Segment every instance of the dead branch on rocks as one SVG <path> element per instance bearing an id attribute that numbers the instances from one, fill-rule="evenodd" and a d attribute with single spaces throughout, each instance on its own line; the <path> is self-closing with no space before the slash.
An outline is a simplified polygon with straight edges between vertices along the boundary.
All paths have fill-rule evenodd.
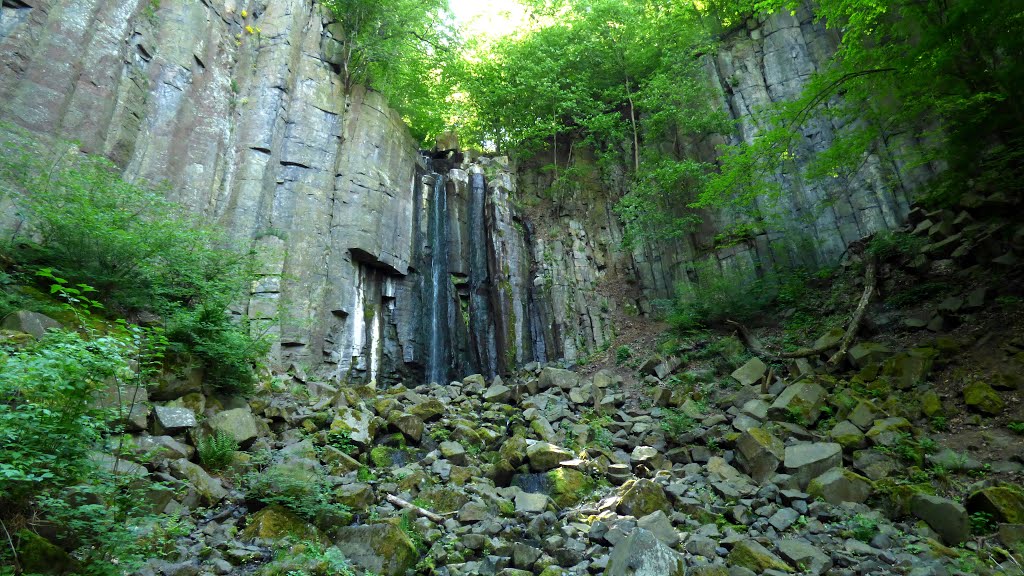
<path id="1" fill-rule="evenodd" d="M 844 336 L 837 351 L 828 361 L 828 366 L 835 366 L 844 358 L 850 345 L 853 341 L 866 312 L 868 306 L 876 289 L 878 261 L 874 254 L 868 252 L 865 272 L 864 291 Z"/>
<path id="2" fill-rule="evenodd" d="M 877 257 L 864 250 L 866 261 L 864 287 L 860 300 L 843 337 L 838 344 L 839 348 L 827 361 L 829 366 L 834 366 L 841 362 L 853 341 L 866 314 L 867 308 L 876 290 L 877 285 L 878 265 Z M 745 326 L 738 322 L 728 319 L 724 321 L 735 328 L 745 345 L 752 354 L 767 361 L 775 361 L 813 357 L 820 355 L 835 347 L 837 344 L 828 344 L 813 348 L 805 348 L 790 352 L 774 354 L 765 349 L 758 338 Z"/>
<path id="3" fill-rule="evenodd" d="M 387 501 L 401 508 L 408 509 L 425 518 L 437 524 L 442 524 L 444 521 L 444 517 L 421 507 L 413 504 L 394 495 L 388 494 L 386 497 Z"/>

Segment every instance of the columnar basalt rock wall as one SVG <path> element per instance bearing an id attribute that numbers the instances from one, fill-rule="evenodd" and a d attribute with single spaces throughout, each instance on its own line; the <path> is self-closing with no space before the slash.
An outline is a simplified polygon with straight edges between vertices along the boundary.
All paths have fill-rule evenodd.
<path id="1" fill-rule="evenodd" d="M 279 368 L 297 364 L 342 375 L 370 375 L 374 365 L 391 367 L 420 362 L 416 308 L 399 295 L 416 293 L 416 274 L 409 268 L 418 256 L 420 191 L 414 182 L 419 159 L 416 144 L 400 118 L 378 94 L 358 88 L 347 98 L 329 50 L 331 41 L 322 12 L 309 0 L 239 1 L 164 0 L 158 4 L 143 0 L 30 0 L 4 6 L 0 26 L 0 117 L 37 133 L 79 142 L 83 151 L 109 155 L 130 177 L 168 183 L 171 197 L 192 211 L 223 226 L 236 239 L 251 244 L 264 259 L 247 311 L 279 340 L 274 353 Z"/>
<path id="2" fill-rule="evenodd" d="M 422 376 L 427 361 L 431 258 L 441 247 L 431 245 L 429 226 L 435 168 L 447 179 L 449 289 L 446 320 L 453 378 L 474 370 L 497 374 L 534 360 L 577 359 L 614 341 L 616 313 L 629 309 L 646 310 L 692 276 L 692 261 L 707 257 L 724 268 L 829 263 L 862 234 L 898 225 L 906 214 L 909 193 L 927 173 L 909 172 L 886 154 L 893 147 L 914 145 L 907 135 L 893 135 L 869 156 L 855 177 L 826 185 L 802 183 L 796 176 L 802 165 L 776 176 L 788 192 L 779 207 L 760 207 L 780 215 L 780 225 L 728 248 L 715 248 L 713 238 L 739 215 L 728 213 L 707 214 L 703 229 L 674 243 L 652 244 L 631 251 L 621 248 L 623 230 L 612 208 L 629 183 L 624 167 L 599 168 L 585 149 L 564 143 L 557 156 L 561 167 L 571 162 L 581 177 L 575 185 L 552 190 L 551 157 L 510 164 L 504 159 L 485 158 L 432 166 L 421 158 L 406 126 L 379 94 L 359 88 L 343 94 L 332 24 L 310 0 L 80 0 L 19 0 L 0 7 L 0 117 L 39 134 L 78 141 L 83 151 L 108 155 L 131 177 L 168 183 L 171 196 L 261 255 L 260 275 L 243 310 L 277 340 L 271 359 L 279 370 L 295 366 L 353 381 Z M 751 141 L 759 129 L 753 115 L 759 106 L 793 97 L 834 50 L 837 38 L 805 10 L 750 22 L 732 35 L 706 63 L 710 82 L 719 88 L 719 105 L 741 122 L 735 140 Z M 821 118 L 806 125 L 799 152 L 826 149 L 843 125 Z M 699 142 L 682 140 L 675 153 L 711 158 L 722 136 Z M 484 176 L 484 202 L 473 198 L 473 177 Z"/>

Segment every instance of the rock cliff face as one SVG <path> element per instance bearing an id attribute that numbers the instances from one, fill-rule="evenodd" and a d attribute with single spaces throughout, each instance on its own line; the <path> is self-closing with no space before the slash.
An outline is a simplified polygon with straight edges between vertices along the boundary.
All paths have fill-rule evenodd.
<path id="1" fill-rule="evenodd" d="M 406 375 L 421 376 L 429 363 L 433 311 L 440 311 L 447 346 L 443 372 L 456 377 L 473 370 L 494 374 L 534 360 L 575 359 L 610 342 L 614 335 L 613 314 L 624 307 L 648 309 L 651 299 L 667 297 L 730 215 L 712 214 L 704 230 L 675 245 L 649 246 L 629 253 L 620 248 L 621 228 L 611 208 L 625 186 L 622 174 L 599 174 L 582 152 L 575 159 L 589 175 L 583 185 L 551 197 L 549 175 L 526 163 L 517 170 L 502 159 L 483 158 L 455 165 L 431 164 L 423 159 L 399 116 L 377 94 L 359 88 L 346 97 L 333 58 L 336 51 L 329 21 L 310 0 L 4 0 L 0 17 L 0 118 L 40 133 L 78 141 L 84 151 L 108 155 L 131 176 L 169 184 L 173 198 L 251 245 L 261 256 L 260 275 L 244 312 L 278 339 L 272 356 L 278 370 L 295 366 L 355 381 Z M 778 177 L 797 193 L 787 196 L 785 226 L 728 249 L 710 252 L 722 266 L 830 261 L 862 234 L 898 224 L 907 212 L 907 192 L 916 181 L 886 157 L 884 144 L 853 180 L 830 187 L 799 186 L 789 173 Z M 805 13 L 754 23 L 731 39 L 708 67 L 723 88 L 721 104 L 743 121 L 739 138 L 752 139 L 757 129 L 749 115 L 757 106 L 792 96 L 832 49 L 835 40 Z M 437 190 L 446 193 L 447 242 L 439 246 L 429 221 Z M 806 129 L 805 147 L 824 148 L 841 127 L 823 120 Z M 433 291 L 432 263 L 444 254 L 451 287 Z M 789 243 L 793 232 L 809 232 L 814 241 L 810 249 Z M 693 148 L 708 155 L 711 142 Z"/>

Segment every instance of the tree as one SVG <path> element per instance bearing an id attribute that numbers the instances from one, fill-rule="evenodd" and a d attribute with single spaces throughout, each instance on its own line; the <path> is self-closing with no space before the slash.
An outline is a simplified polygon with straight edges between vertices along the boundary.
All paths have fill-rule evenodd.
<path id="1" fill-rule="evenodd" d="M 447 123 L 446 113 L 456 70 L 458 41 L 446 0 L 395 0 L 384 2 L 369 0 L 322 0 L 322 4 L 336 19 L 334 27 L 341 30 L 335 33 L 342 45 L 341 74 L 346 92 L 350 92 L 354 85 L 364 85 L 385 94 L 391 105 L 403 115 L 417 137 L 423 141 L 444 131 Z"/>

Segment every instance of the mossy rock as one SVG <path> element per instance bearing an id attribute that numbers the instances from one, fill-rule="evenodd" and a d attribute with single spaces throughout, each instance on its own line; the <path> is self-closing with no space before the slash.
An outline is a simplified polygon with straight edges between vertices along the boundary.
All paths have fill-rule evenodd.
<path id="1" fill-rule="evenodd" d="M 928 389 L 921 395 L 920 399 L 921 409 L 926 417 L 930 418 L 943 414 L 943 406 L 940 398 L 934 390 Z"/>
<path id="2" fill-rule="evenodd" d="M 903 516 L 911 514 L 911 501 L 916 494 L 935 495 L 935 489 L 930 483 L 904 484 L 893 478 L 885 478 L 874 482 L 875 493 L 880 496 L 887 508 L 894 514 Z"/>
<path id="3" fill-rule="evenodd" d="M 669 511 L 671 507 L 665 492 L 659 484 L 647 479 L 629 480 L 621 488 L 622 493 L 617 509 L 620 514 L 633 516 L 640 518 L 657 511 Z"/>
<path id="4" fill-rule="evenodd" d="M 374 466 L 378 468 L 388 468 L 392 466 L 394 461 L 394 454 L 399 451 L 398 449 L 386 446 L 376 446 L 370 450 L 370 459 Z"/>
<path id="5" fill-rule="evenodd" d="M 551 484 L 551 497 L 557 506 L 564 508 L 576 505 L 586 497 L 597 486 L 593 479 L 577 470 L 569 468 L 558 468 L 547 473 L 546 475 Z"/>
<path id="6" fill-rule="evenodd" d="M 1005 402 L 999 394 L 989 385 L 983 382 L 975 382 L 965 387 L 963 391 L 964 400 L 968 407 L 976 411 L 989 415 L 997 415 L 1002 412 L 1005 406 Z"/>
<path id="7" fill-rule="evenodd" d="M 457 511 L 470 500 L 469 496 L 460 490 L 448 487 L 435 487 L 421 493 L 420 497 L 430 504 L 429 509 L 435 513 L 443 514 Z"/>
<path id="8" fill-rule="evenodd" d="M 1011 524 L 1024 524 L 1024 489 L 1018 486 L 1003 485 L 982 489 L 971 494 L 967 501 L 967 508 L 970 513 L 981 512 L 990 514 L 995 522 Z"/>
<path id="9" fill-rule="evenodd" d="M 314 541 L 327 544 L 328 539 L 320 530 L 303 520 L 292 512 L 279 505 L 271 505 L 250 516 L 246 528 L 241 532 L 241 537 L 246 540 L 258 538 L 273 542 L 291 538 L 301 541 Z"/>
<path id="10" fill-rule="evenodd" d="M 371 571 L 382 576 L 401 576 L 414 567 L 419 558 L 419 554 L 407 534 L 398 526 L 393 523 L 378 523 L 358 526 L 347 526 L 337 530 L 335 544 L 352 563 L 367 571 Z"/>
<path id="11" fill-rule="evenodd" d="M 789 573 L 793 572 L 791 567 L 756 541 L 746 540 L 736 543 L 726 560 L 730 565 L 746 568 L 760 575 L 768 570 L 776 570 Z"/>
<path id="12" fill-rule="evenodd" d="M 79 569 L 79 563 L 62 549 L 40 536 L 28 530 L 21 530 L 17 535 L 17 544 L 18 558 L 25 573 L 32 574 L 58 575 L 71 574 L 77 574 Z"/>

